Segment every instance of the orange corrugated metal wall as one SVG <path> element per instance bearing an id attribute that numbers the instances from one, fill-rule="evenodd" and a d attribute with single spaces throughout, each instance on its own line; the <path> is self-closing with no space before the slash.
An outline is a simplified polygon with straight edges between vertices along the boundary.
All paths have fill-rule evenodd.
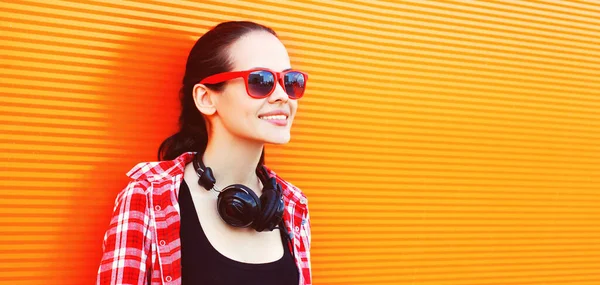
<path id="1" fill-rule="evenodd" d="M 314 284 L 411 284 L 415 285 L 520 284 L 600 284 L 600 76 L 600 6 L 597 2 L 521 1 L 249 1 L 192 3 L 164 1 L 8 1 L 0 4 L 0 226 L 0 284 L 91 284 L 100 258 L 101 242 L 117 192 L 127 183 L 124 173 L 137 162 L 153 160 L 160 141 L 174 131 L 178 112 L 176 97 L 187 53 L 198 36 L 222 20 L 251 19 L 275 28 L 288 48 L 294 66 L 310 73 L 309 91 L 301 102 L 290 145 L 267 148 L 269 165 L 309 195 L 313 232 Z"/>

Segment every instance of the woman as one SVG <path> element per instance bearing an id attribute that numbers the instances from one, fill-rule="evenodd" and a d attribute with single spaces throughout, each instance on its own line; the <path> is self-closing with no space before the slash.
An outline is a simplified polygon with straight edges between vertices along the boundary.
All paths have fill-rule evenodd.
<path id="1" fill-rule="evenodd" d="M 218 25 L 201 37 L 192 48 L 187 61 L 181 94 L 180 131 L 163 142 L 159 149 L 159 162 L 140 163 L 127 173 L 132 180 L 118 196 L 110 226 L 104 237 L 103 254 L 96 284 L 311 284 L 310 254 L 310 226 L 306 198 L 301 191 L 264 166 L 264 143 L 282 144 L 290 141 L 290 130 L 300 99 L 304 93 L 307 75 L 292 69 L 287 51 L 272 29 L 252 22 L 226 22 Z"/>

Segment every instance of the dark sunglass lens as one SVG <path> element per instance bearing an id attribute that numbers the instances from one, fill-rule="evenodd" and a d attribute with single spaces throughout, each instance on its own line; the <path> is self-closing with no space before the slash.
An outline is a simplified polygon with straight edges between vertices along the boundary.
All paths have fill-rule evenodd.
<path id="1" fill-rule="evenodd" d="M 266 71 L 256 71 L 249 74 L 248 79 L 248 91 L 251 96 L 256 97 L 264 97 L 270 93 L 274 87 L 275 81 L 274 75 L 270 72 Z"/>
<path id="2" fill-rule="evenodd" d="M 290 98 L 299 98 L 303 95 L 305 88 L 305 78 L 303 74 L 299 72 L 292 71 L 286 74 L 284 78 L 285 90 L 287 94 L 288 94 Z"/>

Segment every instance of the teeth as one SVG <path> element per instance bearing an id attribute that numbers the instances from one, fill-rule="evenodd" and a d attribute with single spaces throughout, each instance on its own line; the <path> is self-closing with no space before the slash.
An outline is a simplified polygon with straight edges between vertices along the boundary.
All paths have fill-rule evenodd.
<path id="1" fill-rule="evenodd" d="M 274 115 L 272 116 L 262 116 L 259 118 L 266 120 L 285 120 L 288 118 L 284 115 Z"/>

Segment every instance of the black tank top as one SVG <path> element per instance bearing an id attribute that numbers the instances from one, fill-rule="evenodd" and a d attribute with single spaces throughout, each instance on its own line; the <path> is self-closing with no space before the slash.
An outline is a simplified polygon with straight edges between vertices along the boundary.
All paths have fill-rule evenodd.
<path id="1" fill-rule="evenodd" d="M 246 284 L 251 285 L 255 284 L 266 285 L 299 285 L 299 273 L 293 257 L 290 252 L 287 241 L 282 237 L 284 252 L 283 258 L 273 262 L 258 264 L 245 263 L 233 260 L 221 254 L 211 245 L 204 232 L 199 221 L 188 186 L 182 180 L 179 196 L 179 201 L 181 217 L 180 231 L 181 247 L 182 285 L 215 285 Z"/>

